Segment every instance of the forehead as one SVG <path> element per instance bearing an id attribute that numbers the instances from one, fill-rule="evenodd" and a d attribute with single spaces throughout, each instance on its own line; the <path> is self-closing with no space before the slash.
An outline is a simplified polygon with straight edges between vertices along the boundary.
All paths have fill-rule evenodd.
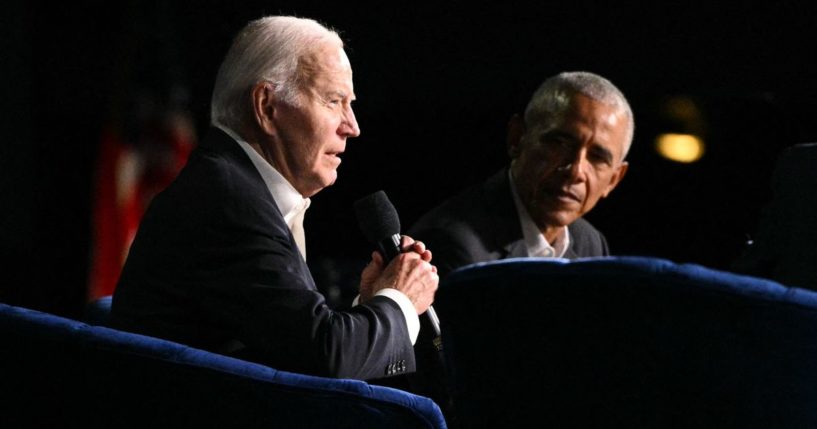
<path id="1" fill-rule="evenodd" d="M 348 58 L 342 46 L 338 44 L 327 42 L 317 47 L 303 57 L 299 63 L 299 67 L 302 79 L 309 86 L 337 86 L 352 87 L 352 69 Z"/>
<path id="2" fill-rule="evenodd" d="M 541 121 L 538 125 L 539 131 L 558 130 L 583 140 L 590 138 L 597 143 L 616 149 L 620 152 L 624 149 L 629 122 L 629 118 L 621 107 L 611 104 L 600 102 L 582 94 L 574 94 L 565 108 L 547 121 Z"/>

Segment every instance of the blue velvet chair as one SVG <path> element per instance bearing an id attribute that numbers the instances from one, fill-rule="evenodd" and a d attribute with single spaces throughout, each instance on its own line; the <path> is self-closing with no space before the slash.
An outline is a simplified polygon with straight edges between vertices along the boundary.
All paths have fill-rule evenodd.
<path id="1" fill-rule="evenodd" d="M 577 260 L 514 259 L 469 266 L 450 274 L 440 286 L 435 304 L 442 323 L 442 337 L 457 416 L 463 428 L 484 427 L 612 427 L 645 428 L 708 427 L 817 428 L 817 293 L 756 278 L 654 258 L 621 257 Z"/>
<path id="2" fill-rule="evenodd" d="M 104 326 L 108 326 L 108 323 L 112 306 L 112 295 L 108 295 L 96 299 L 92 301 L 86 306 L 83 321 L 91 325 Z"/>
<path id="3" fill-rule="evenodd" d="M 359 381 L 322 378 L 285 372 L 264 366 L 199 350 L 168 341 L 110 329 L 23 308 L 0 304 L 0 428 L 39 427 L 157 427 L 326 428 L 445 428 L 446 424 L 438 406 L 429 399 L 402 391 Z M 105 300 L 98 302 L 103 313 L 89 312 L 89 316 L 104 318 Z"/>

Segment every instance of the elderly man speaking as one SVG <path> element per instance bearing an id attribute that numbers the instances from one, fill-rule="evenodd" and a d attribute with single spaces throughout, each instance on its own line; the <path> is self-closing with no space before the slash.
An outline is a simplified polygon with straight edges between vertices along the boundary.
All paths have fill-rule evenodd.
<path id="1" fill-rule="evenodd" d="M 432 302 L 439 280 L 429 252 L 422 243 L 403 237 L 403 252 L 387 264 L 377 253 L 362 272 L 359 304 L 345 312 L 330 309 L 316 287 L 305 261 L 303 217 L 312 196 L 335 182 L 347 140 L 361 133 L 351 105 L 355 98 L 351 67 L 339 35 L 312 20 L 281 16 L 263 18 L 249 23 L 236 37 L 217 74 L 211 106 L 212 127 L 174 183 L 153 200 L 134 240 L 113 299 L 113 326 L 263 363 L 279 369 L 331 377 L 373 379 L 415 371 L 413 347 L 419 328 L 418 314 L 424 313 Z"/>

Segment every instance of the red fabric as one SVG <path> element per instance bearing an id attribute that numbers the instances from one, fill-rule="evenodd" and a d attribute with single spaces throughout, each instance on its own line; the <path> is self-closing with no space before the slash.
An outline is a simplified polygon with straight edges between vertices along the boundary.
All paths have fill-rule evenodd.
<path id="1" fill-rule="evenodd" d="M 190 122 L 184 115 L 171 115 L 160 124 L 142 131 L 136 141 L 127 142 L 122 134 L 112 129 L 105 130 L 102 135 L 96 175 L 94 193 L 92 253 L 89 276 L 88 299 L 93 300 L 113 293 L 129 248 L 145 210 L 153 197 L 173 180 L 184 165 L 194 145 L 195 139 Z"/>

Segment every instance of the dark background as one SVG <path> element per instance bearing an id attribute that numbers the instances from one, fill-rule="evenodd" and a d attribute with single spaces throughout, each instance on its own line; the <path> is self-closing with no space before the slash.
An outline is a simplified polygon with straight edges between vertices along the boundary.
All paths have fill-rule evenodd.
<path id="1" fill-rule="evenodd" d="M 530 94 L 544 78 L 563 70 L 590 70 L 609 78 L 628 96 L 636 117 L 636 132 L 627 179 L 587 217 L 606 234 L 615 254 L 649 255 L 725 269 L 751 233 L 767 194 L 772 163 L 782 147 L 817 139 L 817 93 L 814 26 L 817 6 L 778 3 L 762 6 L 696 4 L 611 6 L 596 1 L 542 2 L 526 7 L 503 3 L 446 2 L 367 7 L 339 2 L 175 2 L 157 0 L 68 4 L 15 1 L 4 4 L 2 62 L 4 142 L 0 145 L 0 244 L 2 301 L 77 316 L 85 302 L 90 246 L 92 187 L 101 129 L 128 116 L 136 94 L 154 94 L 160 100 L 174 99 L 192 114 L 199 138 L 207 129 L 209 97 L 216 70 L 235 33 L 249 20 L 268 14 L 293 14 L 317 19 L 340 30 L 355 71 L 356 111 L 363 133 L 348 145 L 338 183 L 315 196 L 305 223 L 311 264 L 364 260 L 371 251 L 357 228 L 350 203 L 377 189 L 385 190 L 399 211 L 405 229 L 426 210 L 463 187 L 482 180 L 505 164 L 504 129 L 509 115 L 522 110 Z M 699 107 L 707 153 L 699 163 L 683 165 L 660 159 L 652 146 L 656 134 L 684 127 L 666 116 L 662 106 L 673 97 L 686 97 Z"/>

